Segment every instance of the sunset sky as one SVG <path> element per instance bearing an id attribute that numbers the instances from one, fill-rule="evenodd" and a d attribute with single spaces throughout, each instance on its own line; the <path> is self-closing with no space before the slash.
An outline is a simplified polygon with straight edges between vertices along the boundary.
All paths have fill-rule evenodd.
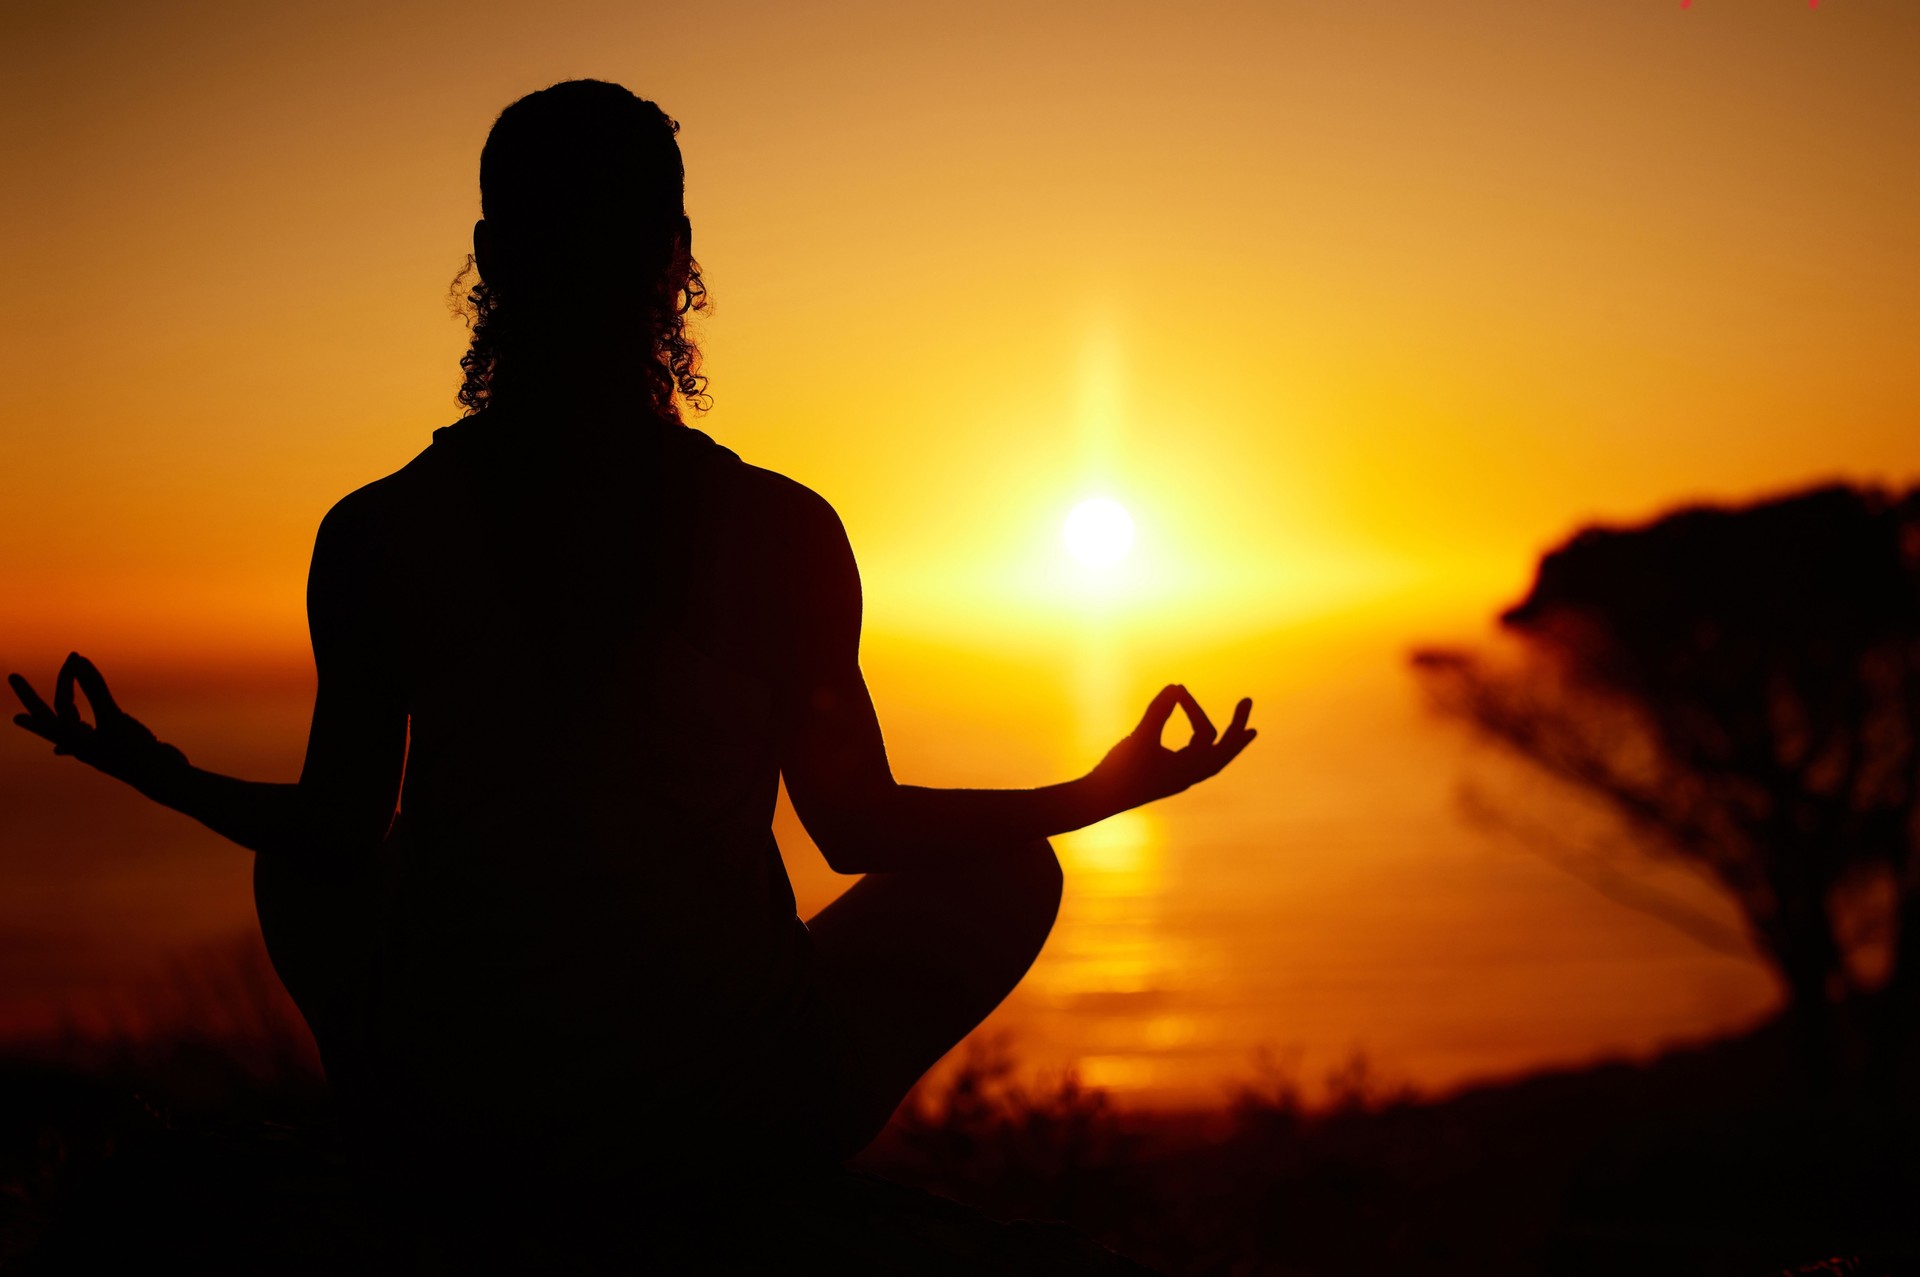
<path id="1" fill-rule="evenodd" d="M 1385 705 L 1407 681 L 1399 654 L 1421 638 L 1469 636 L 1524 586 L 1537 554 L 1586 519 L 1639 519 L 1683 499 L 1747 497 L 1830 476 L 1907 483 L 1919 478 L 1920 7 L 1898 0 L 1631 0 L 1280 0 L 1258 4 L 638 4 L 15 4 L 0 19 L 11 68 L 0 83 L 6 498 L 0 505 L 0 663 L 46 678 L 69 647 L 152 680 L 306 668 L 303 588 L 315 528 L 332 501 L 404 463 L 452 418 L 464 332 L 446 303 L 478 210 L 477 154 L 495 113 L 523 92 L 576 75 L 620 80 L 680 120 L 695 244 L 716 304 L 703 329 L 714 409 L 693 423 L 752 460 L 809 483 L 842 512 L 866 579 L 869 663 L 892 741 L 925 783 L 1043 783 L 1082 765 L 1160 682 L 1185 677 L 1210 703 L 1257 691 L 1277 732 L 1261 741 L 1274 774 L 1321 749 L 1285 699 L 1297 692 L 1333 733 L 1423 731 L 1412 711 L 1348 718 L 1316 697 L 1350 685 Z M 1425 794 L 1407 829 L 1439 819 L 1449 754 L 1409 736 L 1330 755 L 1385 769 L 1364 784 Z M 1133 553 L 1103 578 L 1066 555 L 1060 522 L 1087 496 L 1118 500 L 1137 527 Z M 1216 782 L 1242 830 L 1280 793 L 1248 773 Z M 273 767 L 298 766 L 299 723 L 278 730 Z M 24 736 L 0 747 L 7 767 L 43 766 Z M 1328 823 L 1378 817 L 1359 789 Z M 1178 837 L 1179 807 L 1152 815 L 1159 837 Z"/>

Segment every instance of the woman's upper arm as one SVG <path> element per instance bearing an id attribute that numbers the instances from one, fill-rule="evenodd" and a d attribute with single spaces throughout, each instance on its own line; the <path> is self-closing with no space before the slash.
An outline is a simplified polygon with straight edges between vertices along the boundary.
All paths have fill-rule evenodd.
<path id="1" fill-rule="evenodd" d="M 795 533 L 788 544 L 787 585 L 788 641 L 780 706 L 782 771 L 797 814 L 831 864 L 851 833 L 858 811 L 893 785 L 878 720 L 857 660 L 863 606 L 858 569 L 841 520 L 825 501 L 808 491 L 797 512 Z"/>
<path id="2" fill-rule="evenodd" d="M 301 785 L 331 834 L 354 844 L 376 845 L 387 833 L 398 800 L 407 738 L 407 710 L 397 657 L 398 637 L 388 550 L 371 489 L 362 489 L 337 503 L 323 520 L 317 535 L 307 589 L 308 618 L 317 674 L 316 702 Z"/>

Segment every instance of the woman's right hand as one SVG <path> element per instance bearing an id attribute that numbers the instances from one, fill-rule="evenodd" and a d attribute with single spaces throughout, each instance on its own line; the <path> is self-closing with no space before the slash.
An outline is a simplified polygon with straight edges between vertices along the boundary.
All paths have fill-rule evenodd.
<path id="1" fill-rule="evenodd" d="M 50 707 L 23 676 L 12 672 L 7 680 L 27 712 L 14 716 L 15 724 L 53 743 L 56 755 L 69 755 L 150 795 L 172 774 L 189 766 L 182 751 L 157 739 L 149 729 L 117 706 L 100 672 L 85 657 L 72 652 L 60 670 L 55 683 L 54 704 Z M 80 717 L 75 696 L 76 684 L 92 708 L 94 722 L 89 724 Z"/>
<path id="2" fill-rule="evenodd" d="M 1109 751 L 1087 778 L 1107 814 L 1127 810 L 1182 791 L 1218 773 L 1255 738 L 1258 733 L 1247 726 L 1252 706 L 1251 699 L 1241 699 L 1226 733 L 1218 734 L 1207 715 L 1183 685 L 1169 685 L 1156 695 L 1136 729 Z M 1191 740 L 1179 750 L 1169 750 L 1160 743 L 1161 733 L 1176 705 L 1184 709 L 1193 728 Z"/>

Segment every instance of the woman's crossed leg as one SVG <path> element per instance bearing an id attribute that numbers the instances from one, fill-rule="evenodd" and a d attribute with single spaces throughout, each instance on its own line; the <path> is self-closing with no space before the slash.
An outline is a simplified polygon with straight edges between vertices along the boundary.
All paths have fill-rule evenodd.
<path id="1" fill-rule="evenodd" d="M 838 1025 L 841 1104 L 836 1121 L 839 1151 L 851 1156 L 877 1135 L 914 1084 L 1007 997 L 1034 962 L 1054 924 L 1063 890 L 1060 865 L 1048 841 L 1037 839 L 1003 847 L 986 847 L 967 864 L 869 874 L 809 920 L 823 993 Z"/>

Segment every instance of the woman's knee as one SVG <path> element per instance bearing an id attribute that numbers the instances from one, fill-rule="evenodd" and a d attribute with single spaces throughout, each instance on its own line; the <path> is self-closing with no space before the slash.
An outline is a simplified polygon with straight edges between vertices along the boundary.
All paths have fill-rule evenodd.
<path id="1" fill-rule="evenodd" d="M 1036 895 L 1048 901 L 1051 907 L 1057 907 L 1063 890 L 1064 879 L 1063 870 L 1057 855 L 1048 839 L 1040 838 L 1022 847 L 1023 870 L 1030 887 Z"/>
<path id="2" fill-rule="evenodd" d="M 253 878 L 255 908 L 268 956 L 278 976 L 312 1026 L 322 1004 L 333 995 L 365 948 L 364 929 L 370 920 L 370 885 L 358 877 L 318 872 L 290 860 L 256 855 Z"/>
<path id="3" fill-rule="evenodd" d="M 1019 905 L 1022 911 L 1045 917 L 1048 927 L 1057 913 L 1063 890 L 1063 872 L 1057 856 L 1047 838 L 1038 838 L 1020 842 L 998 850 L 990 859 L 992 863 L 991 887 Z"/>

